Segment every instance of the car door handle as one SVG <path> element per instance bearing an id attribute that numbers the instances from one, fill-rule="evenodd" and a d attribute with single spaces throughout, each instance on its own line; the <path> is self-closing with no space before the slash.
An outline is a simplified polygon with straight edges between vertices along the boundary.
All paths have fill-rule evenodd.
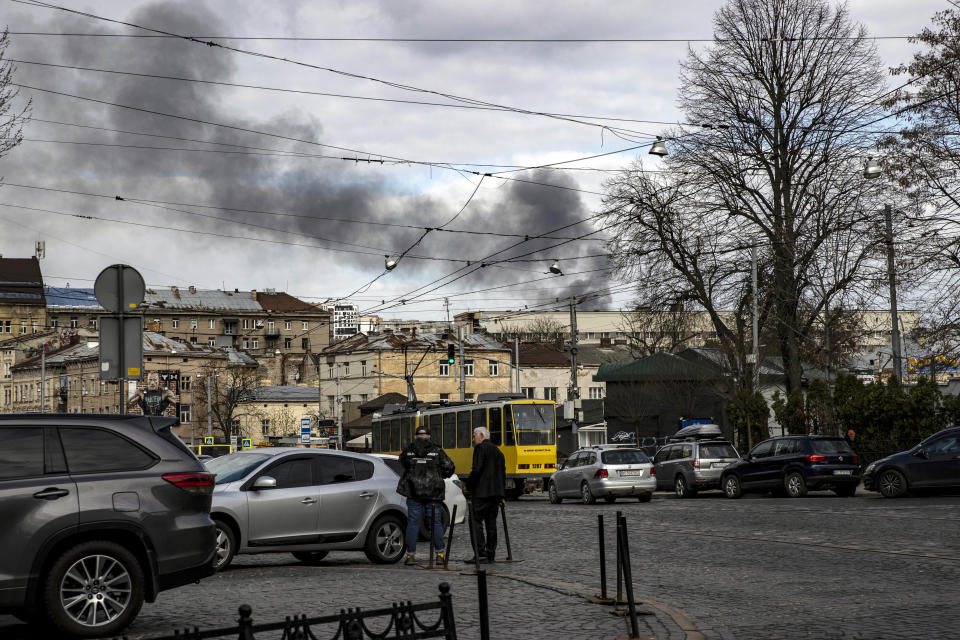
<path id="1" fill-rule="evenodd" d="M 361 493 L 360 492 L 359 496 L 365 498 L 369 498 L 374 496 L 375 494 L 371 492 L 367 492 L 365 491 Z"/>
<path id="2" fill-rule="evenodd" d="M 316 499 L 308 497 L 307 497 L 299 501 L 303 504 L 314 504 L 318 501 Z"/>
<path id="3" fill-rule="evenodd" d="M 55 488 L 48 488 L 33 494 L 33 498 L 48 500 L 54 500 L 69 495 L 69 491 L 67 490 L 53 487 Z"/>

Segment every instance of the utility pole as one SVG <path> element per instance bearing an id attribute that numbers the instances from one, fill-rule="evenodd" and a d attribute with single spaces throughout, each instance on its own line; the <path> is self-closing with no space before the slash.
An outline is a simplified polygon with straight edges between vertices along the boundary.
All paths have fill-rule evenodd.
<path id="1" fill-rule="evenodd" d="M 519 337 L 515 335 L 514 342 L 515 370 L 516 371 L 515 382 L 515 393 L 521 393 L 520 376 L 520 370 L 519 347 Z"/>
<path id="2" fill-rule="evenodd" d="M 444 304 L 446 311 L 446 315 L 448 331 L 452 331 L 452 325 L 450 319 L 450 302 L 448 297 L 444 297 Z"/>
<path id="3" fill-rule="evenodd" d="M 902 374 L 900 337 L 899 333 L 896 288 L 896 279 L 892 221 L 892 206 L 888 204 L 884 206 L 885 211 L 887 258 L 892 329 L 892 346 L 894 374 L 899 382 Z"/>
<path id="4" fill-rule="evenodd" d="M 41 390 L 40 394 L 41 406 L 41 413 L 46 413 L 46 404 L 45 406 L 46 397 L 45 352 L 44 346 L 41 346 Z"/>
<path id="5" fill-rule="evenodd" d="M 342 407 L 341 384 L 341 363 L 338 362 L 336 368 L 336 378 L 337 392 L 336 404 L 337 414 L 337 430 L 336 432 L 339 438 L 343 438 L 342 428 Z M 340 448 L 335 441 L 335 449 Z"/>
<path id="6" fill-rule="evenodd" d="M 212 391 L 212 387 L 213 371 L 207 374 L 207 405 L 208 415 L 207 436 L 213 438 L 212 421 L 212 401 L 211 397 Z"/>
<path id="7" fill-rule="evenodd" d="M 577 327 L 576 307 L 577 303 L 574 295 L 570 297 L 570 325 L 571 329 L 570 350 L 571 369 L 570 374 L 570 386 L 568 392 L 568 400 L 576 400 L 580 397 L 578 384 L 577 373 L 578 332 Z"/>
<path id="8" fill-rule="evenodd" d="M 465 401 L 465 367 L 463 341 L 463 327 L 457 327 L 457 333 L 459 357 L 459 388 L 460 400 L 461 402 Z"/>
<path id="9" fill-rule="evenodd" d="M 752 274 L 752 348 L 753 362 L 751 392 L 747 405 L 747 439 L 748 449 L 752 449 L 752 434 L 750 409 L 752 405 L 753 395 L 759 392 L 759 372 L 760 368 L 759 355 L 758 294 L 758 249 L 755 245 L 751 251 Z"/>

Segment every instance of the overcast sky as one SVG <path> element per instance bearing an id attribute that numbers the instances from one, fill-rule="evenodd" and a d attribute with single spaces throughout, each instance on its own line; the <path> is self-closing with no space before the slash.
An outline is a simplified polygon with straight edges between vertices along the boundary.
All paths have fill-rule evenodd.
<path id="1" fill-rule="evenodd" d="M 21 89 L 34 103 L 22 145 L 0 160 L 0 255 L 28 258 L 36 240 L 45 240 L 44 279 L 53 286 L 91 287 L 99 270 L 118 261 L 135 266 L 151 286 L 285 290 L 312 302 L 348 295 L 384 273 L 384 254 L 402 254 L 430 227 L 535 236 L 569 225 L 553 237 L 570 239 L 598 230 L 586 219 L 597 210 L 605 170 L 621 168 L 649 147 L 610 153 L 644 144 L 683 115 L 675 109 L 679 63 L 689 47 L 705 48 L 719 0 L 630 1 L 415 2 L 112 1 L 63 3 L 69 8 L 182 35 L 213 36 L 348 38 L 340 41 L 224 40 L 225 44 L 326 69 L 238 53 L 178 39 L 12 35 L 7 57 L 18 59 L 15 82 L 80 97 Z M 524 238 L 432 231 L 391 271 L 351 298 L 364 310 L 380 310 L 385 317 L 444 318 L 443 296 L 449 295 L 451 314 L 470 309 L 506 309 L 614 288 L 602 256 L 602 242 L 545 240 L 532 240 L 501 253 Z M 946 2 L 931 0 L 855 0 L 847 6 L 873 37 L 917 34 Z M 147 34 L 141 30 L 46 8 L 0 0 L 10 32 Z M 372 79 L 513 108 L 570 116 L 562 118 L 503 111 L 366 100 L 370 98 L 466 105 L 436 94 L 395 87 Z M 74 66 L 329 94 L 313 95 L 42 66 L 26 62 Z M 914 46 L 902 38 L 876 41 L 885 67 L 908 61 Z M 467 42 L 463 39 L 672 39 L 676 42 Z M 631 295 L 618 289 L 593 303 L 605 309 L 628 306 Z M 611 154 L 566 165 L 564 170 L 513 171 L 598 154 Z M 362 38 L 453 39 L 459 42 L 373 42 Z M 549 265 L 557 257 L 566 276 L 547 279 Z M 480 267 L 476 264 L 528 254 L 525 260 Z M 601 128 L 598 122 L 628 130 L 624 140 Z M 116 104 L 203 121 L 199 122 L 120 108 Z M 76 191 L 94 195 L 67 194 L 12 185 Z M 422 301 L 390 304 L 421 293 Z M 492 172 L 483 180 L 467 171 Z"/>

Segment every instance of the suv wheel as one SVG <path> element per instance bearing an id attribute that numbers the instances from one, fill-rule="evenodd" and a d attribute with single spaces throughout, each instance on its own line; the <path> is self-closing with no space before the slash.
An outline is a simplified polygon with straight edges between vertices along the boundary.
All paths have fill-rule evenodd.
<path id="1" fill-rule="evenodd" d="M 905 477 L 898 471 L 894 469 L 889 469 L 882 472 L 878 478 L 877 483 L 879 491 L 885 498 L 893 498 L 900 497 L 906 494 L 907 490 L 907 483 Z"/>
<path id="2" fill-rule="evenodd" d="M 678 498 L 682 499 L 695 497 L 696 493 L 695 489 L 690 487 L 684 475 L 678 474 L 675 480 L 675 493 Z"/>
<path id="3" fill-rule="evenodd" d="M 784 485 L 787 495 L 792 498 L 797 498 L 805 496 L 807 493 L 807 487 L 803 476 L 800 472 L 792 471 L 787 474 L 784 478 Z"/>
<path id="4" fill-rule="evenodd" d="M 722 482 L 723 486 L 724 494 L 727 498 L 740 498 L 742 495 L 742 487 L 738 476 L 731 474 L 724 478 Z"/>
<path id="5" fill-rule="evenodd" d="M 561 503 L 563 499 L 559 495 L 557 491 L 556 485 L 553 481 L 549 483 L 548 494 L 549 502 L 552 504 L 557 504 Z"/>
<path id="6" fill-rule="evenodd" d="M 217 571 L 223 571 L 231 564 L 236 552 L 236 537 L 231 527 L 227 524 L 219 520 L 216 520 L 216 554 L 215 567 Z"/>
<path id="7" fill-rule="evenodd" d="M 292 555 L 298 560 L 304 564 L 314 566 L 318 564 L 328 555 L 328 551 L 324 550 L 321 551 L 292 552 Z"/>
<path id="8" fill-rule="evenodd" d="M 581 486 L 581 499 L 584 504 L 591 505 L 596 503 L 596 499 L 591 490 L 587 482 L 583 482 Z"/>
<path id="9" fill-rule="evenodd" d="M 405 550 L 403 522 L 395 515 L 386 515 L 377 520 L 371 528 L 368 535 L 364 551 L 370 561 L 379 564 L 391 564 L 400 560 Z"/>
<path id="10" fill-rule="evenodd" d="M 50 621 L 56 629 L 70 636 L 86 638 L 112 635 L 127 627 L 137 615 L 144 601 L 144 573 L 137 558 L 125 547 L 110 541 L 89 541 L 75 546 L 60 556 L 51 567 L 44 586 L 44 604 Z"/>

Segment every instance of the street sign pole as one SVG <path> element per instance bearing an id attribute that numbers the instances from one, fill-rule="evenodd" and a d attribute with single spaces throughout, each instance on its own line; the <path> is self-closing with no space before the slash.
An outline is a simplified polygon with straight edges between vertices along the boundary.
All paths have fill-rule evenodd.
<path id="1" fill-rule="evenodd" d="M 97 300 L 111 315 L 103 316 L 99 324 L 100 343 L 99 348 L 100 380 L 119 380 L 120 391 L 119 414 L 125 414 L 127 406 L 127 379 L 142 379 L 142 319 L 127 312 L 131 309 L 136 309 L 142 302 L 146 291 L 144 280 L 137 270 L 128 265 L 116 264 L 104 269 L 96 278 L 94 290 Z"/>

